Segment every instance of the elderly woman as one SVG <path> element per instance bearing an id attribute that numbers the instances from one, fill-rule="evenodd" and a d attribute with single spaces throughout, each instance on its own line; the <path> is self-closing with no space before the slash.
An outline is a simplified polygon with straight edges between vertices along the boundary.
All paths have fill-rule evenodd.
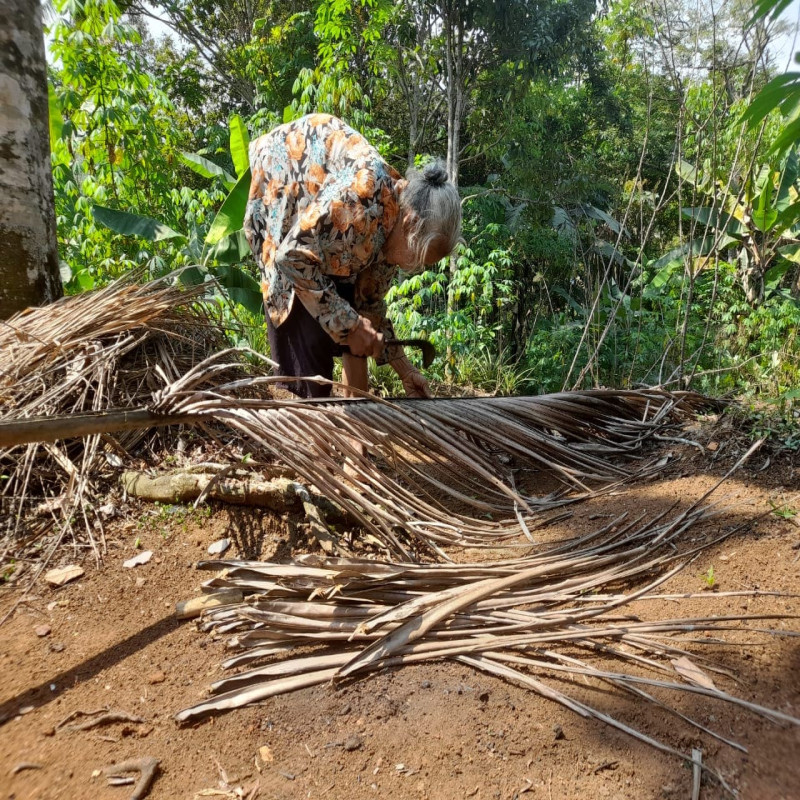
<path id="1" fill-rule="evenodd" d="M 334 355 L 343 357 L 343 382 L 360 390 L 368 390 L 367 356 L 375 357 L 378 364 L 392 364 L 409 396 L 429 396 L 427 383 L 398 346 L 385 345 L 395 335 L 386 314 L 385 295 L 399 268 L 414 273 L 448 255 L 460 238 L 461 210 L 458 193 L 439 162 L 413 172 L 404 180 L 360 134 L 335 117 L 315 113 L 279 127 L 251 143 L 252 183 L 243 227 L 260 269 L 271 353 L 283 376 L 332 378 Z M 311 381 L 299 381 L 286 387 L 304 397 L 329 396 L 331 387 Z"/>

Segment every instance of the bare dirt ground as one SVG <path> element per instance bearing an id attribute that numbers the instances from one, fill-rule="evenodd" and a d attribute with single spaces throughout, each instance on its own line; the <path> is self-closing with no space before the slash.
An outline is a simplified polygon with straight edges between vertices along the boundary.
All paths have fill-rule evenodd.
<path id="1" fill-rule="evenodd" d="M 530 692 L 452 663 L 436 663 L 385 671 L 341 688 L 321 687 L 305 690 L 180 729 L 171 715 L 201 699 L 208 684 L 220 675 L 225 643 L 174 617 L 175 602 L 194 596 L 207 575 L 194 569 L 212 541 L 226 535 L 236 542 L 226 556 L 285 560 L 304 546 L 287 538 L 285 522 L 262 512 L 213 507 L 211 514 L 134 504 L 107 532 L 108 553 L 100 570 L 83 553 L 86 576 L 60 589 L 38 584 L 0 631 L 0 798 L 128 798 L 132 787 L 110 787 L 92 772 L 110 764 L 147 755 L 160 759 L 160 772 L 149 793 L 150 798 L 245 797 L 258 784 L 258 798 L 383 798 L 542 798 L 690 798 L 693 774 L 686 765 L 596 721 L 587 720 Z M 636 613 L 660 619 L 693 614 L 772 613 L 800 615 L 800 600 L 793 597 L 715 597 L 715 591 L 757 589 L 800 593 L 800 520 L 771 513 L 771 507 L 800 509 L 800 468 L 790 456 L 759 453 L 715 495 L 728 506 L 723 514 L 687 532 L 696 542 L 741 525 L 741 530 L 664 586 L 664 592 L 706 592 L 698 600 L 650 602 Z M 569 688 L 601 709 L 685 751 L 697 746 L 742 798 L 757 800 L 800 799 L 800 731 L 693 694 L 677 699 L 679 708 L 746 746 L 746 755 L 701 733 L 655 707 L 577 678 Z M 621 512 L 655 514 L 676 502 L 684 508 L 725 474 L 742 447 L 713 448 L 707 451 L 670 444 L 674 459 L 662 476 L 576 506 L 572 517 L 542 534 L 556 538 L 598 527 L 597 515 Z M 748 700 L 800 717 L 800 638 L 732 633 L 733 646 L 713 646 L 704 651 L 735 672 L 738 681 L 714 675 L 717 685 Z M 106 707 L 140 717 L 142 722 L 120 722 L 84 731 L 53 731 L 70 714 Z M 125 570 L 121 562 L 135 554 L 135 539 L 155 554 L 149 564 Z M 778 631 L 800 631 L 800 619 L 782 619 L 764 623 Z M 19 588 L 0 593 L 0 617 L 19 597 Z M 719 786 L 705 782 L 700 798 L 727 797 Z M 690 435 L 707 445 L 716 434 L 698 429 Z M 64 551 L 62 564 L 76 560 L 76 552 Z M 714 588 L 702 576 L 713 566 Z"/>

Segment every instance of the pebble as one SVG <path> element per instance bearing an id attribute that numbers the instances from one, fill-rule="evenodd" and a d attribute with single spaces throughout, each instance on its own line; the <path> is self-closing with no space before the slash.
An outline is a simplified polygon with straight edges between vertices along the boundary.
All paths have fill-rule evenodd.
<path id="1" fill-rule="evenodd" d="M 230 547 L 231 543 L 229 539 L 225 538 L 213 542 L 208 548 L 207 552 L 212 555 L 221 555 Z"/>
<path id="2" fill-rule="evenodd" d="M 50 651 L 58 653 L 65 651 L 65 645 L 60 642 L 51 642 L 49 646 Z"/>
<path id="3" fill-rule="evenodd" d="M 61 586 L 84 575 L 84 570 L 77 565 L 72 564 L 64 567 L 52 569 L 45 573 L 44 580 L 48 583 L 54 586 Z"/>
<path id="4" fill-rule="evenodd" d="M 261 759 L 264 764 L 273 762 L 274 758 L 273 752 L 270 747 L 265 745 L 260 747 L 258 752 Z"/>
<path id="5" fill-rule="evenodd" d="M 343 747 L 345 751 L 354 751 L 360 749 L 363 745 L 363 741 L 361 737 L 357 735 L 350 735 L 344 742 Z"/>
<path id="6" fill-rule="evenodd" d="M 432 684 L 431 681 L 427 680 L 423 680 L 420 685 L 422 689 L 427 689 L 431 688 Z"/>
<path id="7" fill-rule="evenodd" d="M 147 679 L 150 684 L 157 684 L 161 683 L 165 681 L 166 677 L 165 673 L 161 670 L 156 670 L 148 675 Z"/>
<path id="8" fill-rule="evenodd" d="M 559 724 L 553 724 L 552 728 L 554 735 L 555 740 L 560 740 L 566 738 L 562 726 Z"/>
<path id="9" fill-rule="evenodd" d="M 145 585 L 146 581 L 146 579 L 142 577 L 138 577 L 135 582 L 135 584 L 137 588 L 141 588 Z"/>
<path id="10" fill-rule="evenodd" d="M 149 562 L 153 555 L 152 551 L 146 550 L 129 559 L 125 560 L 122 565 L 125 568 L 135 568 L 136 566 L 143 565 Z"/>
<path id="11" fill-rule="evenodd" d="M 109 518 L 113 517 L 117 513 L 117 509 L 115 505 L 111 503 L 107 503 L 102 505 L 97 509 L 99 514 L 105 518 Z"/>
<path id="12" fill-rule="evenodd" d="M 51 632 L 51 626 L 44 624 L 38 626 L 34 629 L 37 636 L 40 637 L 44 637 L 48 636 Z"/>

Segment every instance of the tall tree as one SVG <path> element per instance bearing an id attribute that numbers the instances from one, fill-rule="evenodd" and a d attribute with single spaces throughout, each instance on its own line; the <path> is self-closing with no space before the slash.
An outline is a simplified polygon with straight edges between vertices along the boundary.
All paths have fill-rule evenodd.
<path id="1" fill-rule="evenodd" d="M 461 142 L 464 123 L 470 104 L 470 99 L 482 77 L 506 64 L 523 77 L 557 73 L 565 61 L 572 57 L 582 46 L 596 8 L 596 0 L 571 0 L 564 2 L 549 0 L 505 0 L 501 2 L 437 0 L 433 4 L 439 15 L 444 35 L 444 87 L 447 100 L 447 123 L 448 137 L 447 162 L 451 180 L 458 183 L 460 159 L 463 151 Z"/>
<path id="2" fill-rule="evenodd" d="M 0 208 L 0 320 L 26 307 L 52 301 L 61 295 L 56 238 L 56 225 L 50 163 L 47 72 L 40 5 L 38 0 L 0 0 L 0 193 L 3 199 Z"/>
<path id="3" fill-rule="evenodd" d="M 284 100 L 284 106 L 291 100 L 290 88 L 299 68 L 310 65 L 314 47 L 312 23 L 315 4 L 295 0 L 137 0 L 117 0 L 118 7 L 132 18 L 156 20 L 170 28 L 184 45 L 188 45 L 204 66 L 204 79 L 212 86 L 212 94 L 206 101 L 225 107 L 225 114 L 236 111 L 249 115 L 278 95 L 289 94 Z"/>

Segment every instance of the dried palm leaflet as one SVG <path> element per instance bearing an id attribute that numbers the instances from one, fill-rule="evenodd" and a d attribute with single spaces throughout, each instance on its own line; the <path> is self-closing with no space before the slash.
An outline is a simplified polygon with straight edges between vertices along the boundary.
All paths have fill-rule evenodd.
<path id="1" fill-rule="evenodd" d="M 526 557 L 481 564 L 414 564 L 305 556 L 286 564 L 234 561 L 204 562 L 204 569 L 224 569 L 208 586 L 235 586 L 249 595 L 246 602 L 206 613 L 200 624 L 202 629 L 233 633 L 228 646 L 237 652 L 222 664 L 227 669 L 248 667 L 213 684 L 211 698 L 177 714 L 181 723 L 264 700 L 275 695 L 392 666 L 437 659 L 453 659 L 532 690 L 580 714 L 607 723 L 661 750 L 690 760 L 690 755 L 596 708 L 564 688 L 560 675 L 583 675 L 594 688 L 601 683 L 654 704 L 702 732 L 742 751 L 743 745 L 678 709 L 668 697 L 678 691 L 726 702 L 780 724 L 800 725 L 800 720 L 783 712 L 758 705 L 719 689 L 710 679 L 687 679 L 677 665 L 690 657 L 695 675 L 731 674 L 700 650 L 718 644 L 726 631 L 748 631 L 760 646 L 760 635 L 792 635 L 789 630 L 761 630 L 761 620 L 797 619 L 789 615 L 696 615 L 665 620 L 645 618 L 647 602 L 667 598 L 679 604 L 692 596 L 663 593 L 658 589 L 706 548 L 733 534 L 738 528 L 687 551 L 683 534 L 692 526 L 722 512 L 696 504 L 680 513 L 668 512 L 651 521 L 620 519 L 577 540 L 567 552 L 560 545 Z M 725 592 L 702 595 L 712 606 L 732 596 L 760 596 L 762 592 Z M 699 633 L 714 633 L 713 640 L 690 636 Z M 638 581 L 638 589 L 619 588 Z"/>
<path id="2" fill-rule="evenodd" d="M 266 400 L 238 396 L 241 388 L 286 379 L 281 378 L 242 380 L 203 391 L 196 382 L 208 380 L 208 372 L 224 368 L 224 353 L 200 366 L 159 393 L 152 412 L 189 419 L 221 421 L 251 442 L 257 450 L 282 463 L 343 508 L 394 554 L 409 558 L 412 549 L 444 557 L 443 546 L 490 547 L 546 522 L 543 512 L 575 500 L 561 493 L 537 498 L 517 489 L 512 469 L 493 456 L 500 452 L 514 459 L 515 468 L 553 471 L 567 488 L 589 494 L 594 486 L 627 478 L 636 471 L 621 465 L 617 460 L 638 458 L 646 437 L 710 402 L 696 393 L 638 392 L 600 390 L 521 398 L 477 398 L 466 400 L 383 400 L 379 398 L 310 402 L 297 400 Z"/>

